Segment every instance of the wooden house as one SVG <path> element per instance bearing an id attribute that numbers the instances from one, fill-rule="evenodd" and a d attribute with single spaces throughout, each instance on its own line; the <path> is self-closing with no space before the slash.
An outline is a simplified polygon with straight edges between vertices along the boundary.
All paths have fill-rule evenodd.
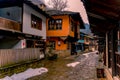
<path id="1" fill-rule="evenodd" d="M 26 61 L 34 59 L 40 59 L 41 55 L 44 55 L 44 45 L 46 38 L 46 18 L 50 16 L 46 13 L 36 5 L 31 2 L 32 1 L 24 0 L 0 0 L 0 67 L 5 65 L 8 64 L 12 64 L 17 63 L 22 61 Z"/>
<path id="2" fill-rule="evenodd" d="M 56 52 L 57 53 L 63 56 L 66 56 L 72 54 L 70 55 L 74 54 L 75 50 L 75 45 L 77 44 L 77 40 L 78 40 L 80 36 L 79 35 L 80 28 L 84 28 L 82 19 L 81 18 L 79 13 L 78 12 L 64 11 L 53 10 L 50 10 L 46 12 L 51 15 L 53 19 L 48 18 L 47 21 L 47 42 L 48 44 L 52 44 L 52 46 Z"/>
<path id="3" fill-rule="evenodd" d="M 119 49 L 120 35 L 119 37 L 120 33 L 120 1 L 118 0 L 89 0 L 90 1 L 84 0 L 80 0 L 83 1 L 86 8 L 86 9 L 88 16 L 92 31 L 95 34 L 99 36 L 97 38 L 99 39 L 98 44 L 99 50 L 98 48 L 99 52 L 105 53 L 104 54 L 104 69 L 107 80 L 120 80 L 120 53 L 119 51 L 120 47 Z"/>

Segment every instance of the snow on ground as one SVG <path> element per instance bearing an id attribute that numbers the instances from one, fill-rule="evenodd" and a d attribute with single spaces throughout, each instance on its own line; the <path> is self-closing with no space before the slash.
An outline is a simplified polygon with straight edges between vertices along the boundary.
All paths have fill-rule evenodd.
<path id="1" fill-rule="evenodd" d="M 114 77 L 113 80 L 119 80 L 118 77 Z"/>
<path id="2" fill-rule="evenodd" d="M 67 67 L 74 67 L 80 63 L 81 62 L 75 62 L 67 64 Z"/>
<path id="3" fill-rule="evenodd" d="M 88 58 L 90 54 L 95 53 L 97 53 L 97 51 L 93 51 L 95 52 L 91 52 L 83 54 L 82 55 L 86 57 L 82 60 L 81 61 L 83 62 Z M 74 67 L 79 64 L 81 63 L 78 61 L 75 62 L 67 64 L 67 67 Z"/>
<path id="4" fill-rule="evenodd" d="M 48 69 L 43 67 L 39 68 L 34 69 L 30 68 L 23 72 L 16 74 L 12 75 L 11 77 L 7 76 L 5 78 L 1 79 L 0 80 L 25 80 L 29 78 L 34 76 L 41 75 L 43 73 L 48 72 Z"/>
<path id="5" fill-rule="evenodd" d="M 78 61 L 75 62 L 67 64 L 67 67 L 75 67 L 79 64 L 81 63 Z M 85 53 L 87 54 L 81 54 L 85 56 L 84 60 L 85 59 L 88 58 L 90 53 Z M 83 61 L 82 60 L 82 62 L 83 62 Z"/>

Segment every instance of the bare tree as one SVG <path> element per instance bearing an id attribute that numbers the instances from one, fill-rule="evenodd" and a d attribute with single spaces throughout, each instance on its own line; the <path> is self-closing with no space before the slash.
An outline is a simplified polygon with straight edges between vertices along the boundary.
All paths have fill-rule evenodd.
<path id="1" fill-rule="evenodd" d="M 69 2 L 66 0 L 49 0 L 48 4 L 51 6 L 52 6 L 53 9 L 57 10 L 61 10 L 61 11 L 68 7 L 67 3 Z"/>

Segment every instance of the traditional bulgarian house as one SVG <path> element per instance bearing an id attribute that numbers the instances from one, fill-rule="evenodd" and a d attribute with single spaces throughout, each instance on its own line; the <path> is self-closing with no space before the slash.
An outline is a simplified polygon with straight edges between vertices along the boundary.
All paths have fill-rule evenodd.
<path id="1" fill-rule="evenodd" d="M 94 51 L 95 49 L 95 41 L 93 37 L 88 35 L 88 34 L 81 32 L 80 33 L 80 39 L 78 41 L 79 45 L 78 43 L 79 47 L 79 51 L 83 51 L 81 52 L 86 51 Z M 94 49 L 93 50 L 93 48 L 94 48 Z"/>
<path id="2" fill-rule="evenodd" d="M 78 51 L 81 52 L 85 51 L 84 50 L 84 36 L 85 34 L 81 32 L 80 33 L 80 39 L 77 41 L 78 43 L 77 47 L 78 45 L 79 47 Z"/>
<path id="3" fill-rule="evenodd" d="M 94 51 L 98 50 L 98 42 L 96 38 L 96 36 L 91 36 L 89 39 L 89 51 Z"/>
<path id="4" fill-rule="evenodd" d="M 91 49 L 90 48 L 90 44 L 91 36 L 90 36 L 87 34 L 85 34 L 84 39 L 84 45 L 85 51 L 90 51 Z"/>
<path id="5" fill-rule="evenodd" d="M 47 42 L 48 44 L 52 44 L 52 46 L 56 52 L 57 53 L 61 56 L 66 56 L 71 54 L 71 55 L 75 54 L 73 53 L 76 52 L 76 48 L 77 40 L 80 38 L 79 33 L 80 28 L 84 28 L 83 23 L 83 21 L 82 21 L 80 16 L 78 12 L 64 11 L 52 10 L 46 11 L 49 12 L 47 13 L 51 15 L 53 19 L 48 18 L 47 21 Z"/>
<path id="6" fill-rule="evenodd" d="M 5 65 L 8 64 L 12 64 L 17 63 L 22 61 L 26 61 L 34 59 L 40 59 L 41 56 L 40 55 L 44 53 L 44 42 L 46 39 L 46 17 L 49 17 L 49 15 L 47 14 L 41 9 L 36 5 L 31 2 L 32 1 L 24 0 L 0 0 L 0 67 Z"/>
<path id="7" fill-rule="evenodd" d="M 80 29 L 80 39 L 78 41 L 80 47 L 80 51 L 91 51 L 92 47 L 92 42 L 93 42 L 92 38 L 93 38 L 90 28 L 90 25 L 88 23 L 84 23 L 85 29 Z"/>

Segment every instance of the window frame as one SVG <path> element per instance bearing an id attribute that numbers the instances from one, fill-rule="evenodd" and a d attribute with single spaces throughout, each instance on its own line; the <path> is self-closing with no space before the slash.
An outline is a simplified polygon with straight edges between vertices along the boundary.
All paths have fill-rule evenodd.
<path id="1" fill-rule="evenodd" d="M 42 30 L 42 19 L 39 17 L 33 14 L 31 14 L 31 27 L 35 29 Z"/>
<path id="2" fill-rule="evenodd" d="M 55 22 L 56 20 L 55 27 L 56 25 L 56 30 L 62 30 L 62 19 L 56 19 Z M 58 22 L 57 23 L 57 21 L 58 21 Z"/>
<path id="3" fill-rule="evenodd" d="M 54 28 L 55 20 L 51 19 L 48 21 L 48 30 L 54 30 Z"/>
<path id="4" fill-rule="evenodd" d="M 62 19 L 53 19 L 55 20 L 51 19 L 48 21 L 48 30 L 62 30 L 62 21 L 63 23 Z M 52 27 L 52 28 L 49 27 L 53 26 Z"/>
<path id="5" fill-rule="evenodd" d="M 50 47 L 52 47 L 55 51 L 56 45 L 56 41 L 49 41 Z"/>

